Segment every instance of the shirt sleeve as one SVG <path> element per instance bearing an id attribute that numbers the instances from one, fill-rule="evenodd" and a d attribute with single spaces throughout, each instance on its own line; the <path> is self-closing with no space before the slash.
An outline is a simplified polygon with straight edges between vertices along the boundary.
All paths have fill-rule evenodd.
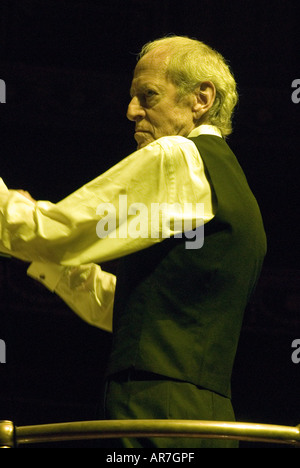
<path id="1" fill-rule="evenodd" d="M 205 223 L 213 217 L 210 188 L 205 176 L 202 160 L 193 142 L 183 137 L 175 136 L 162 138 L 135 152 L 98 177 L 56 204 L 46 201 L 32 202 L 16 191 L 8 189 L 0 178 L 0 250 L 28 262 L 48 262 L 65 266 L 77 266 L 108 261 L 148 247 L 154 243 L 161 242 L 164 238 L 181 233 L 185 229 L 176 222 L 181 216 L 177 209 L 185 204 L 189 207 L 183 215 L 188 226 L 196 227 L 199 219 Z M 157 215 L 157 207 L 163 207 L 163 216 Z M 201 217 L 194 205 L 202 205 Z M 169 220 L 165 225 L 160 218 Z"/>
<path id="2" fill-rule="evenodd" d="M 91 325 L 99 328 L 108 332 L 112 332 L 113 310 L 114 297 L 116 282 L 116 278 L 113 274 L 103 271 L 100 266 L 95 264 L 83 265 L 76 267 L 66 267 L 50 263 L 47 264 L 38 262 L 33 262 L 27 270 L 28 275 L 41 283 L 52 292 L 56 293 L 79 317 Z"/>

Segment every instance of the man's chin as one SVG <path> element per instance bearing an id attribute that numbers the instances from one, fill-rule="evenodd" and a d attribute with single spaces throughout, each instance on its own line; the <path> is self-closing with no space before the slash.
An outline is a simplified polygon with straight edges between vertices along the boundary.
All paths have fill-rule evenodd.
<path id="1" fill-rule="evenodd" d="M 135 139 L 137 143 L 137 149 L 140 149 L 146 146 L 154 141 L 154 140 L 150 134 L 143 135 L 141 134 L 136 133 L 135 135 Z"/>
<path id="2" fill-rule="evenodd" d="M 141 143 L 138 143 L 137 147 L 137 151 L 138 150 L 143 148 L 152 142 L 149 141 L 145 141 Z"/>

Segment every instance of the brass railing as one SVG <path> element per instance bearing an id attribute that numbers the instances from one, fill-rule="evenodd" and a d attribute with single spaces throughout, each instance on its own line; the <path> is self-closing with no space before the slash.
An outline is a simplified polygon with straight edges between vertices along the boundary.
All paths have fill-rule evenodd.
<path id="1" fill-rule="evenodd" d="M 112 420 L 110 421 L 92 421 L 72 422 L 25 426 L 15 426 L 12 421 L 0 421 L 0 448 L 14 448 L 24 444 L 35 444 L 46 442 L 68 441 L 128 437 L 174 437 L 223 438 L 254 442 L 265 442 L 291 445 L 300 447 L 300 425 L 294 427 L 277 425 L 236 422 L 181 420 Z"/>

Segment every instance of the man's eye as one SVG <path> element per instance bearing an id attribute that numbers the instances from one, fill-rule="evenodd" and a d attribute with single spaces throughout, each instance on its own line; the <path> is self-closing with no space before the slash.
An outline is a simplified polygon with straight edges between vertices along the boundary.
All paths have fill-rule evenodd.
<path id="1" fill-rule="evenodd" d="M 150 89 L 148 90 L 146 90 L 144 94 L 146 98 L 150 98 L 154 96 L 156 94 L 155 91 L 154 91 Z"/>

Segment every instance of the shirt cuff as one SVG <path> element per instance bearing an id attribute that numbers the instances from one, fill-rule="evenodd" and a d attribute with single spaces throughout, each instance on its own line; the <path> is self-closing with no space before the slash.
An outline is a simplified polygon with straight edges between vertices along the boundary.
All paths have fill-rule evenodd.
<path id="1" fill-rule="evenodd" d="M 32 262 L 27 271 L 27 275 L 40 282 L 52 292 L 54 292 L 63 274 L 66 267 L 59 265 L 48 263 L 36 262 Z"/>
<path id="2" fill-rule="evenodd" d="M 9 192 L 9 191 L 2 178 L 0 178 L 0 194 L 3 195 L 3 194 L 7 195 Z"/>

